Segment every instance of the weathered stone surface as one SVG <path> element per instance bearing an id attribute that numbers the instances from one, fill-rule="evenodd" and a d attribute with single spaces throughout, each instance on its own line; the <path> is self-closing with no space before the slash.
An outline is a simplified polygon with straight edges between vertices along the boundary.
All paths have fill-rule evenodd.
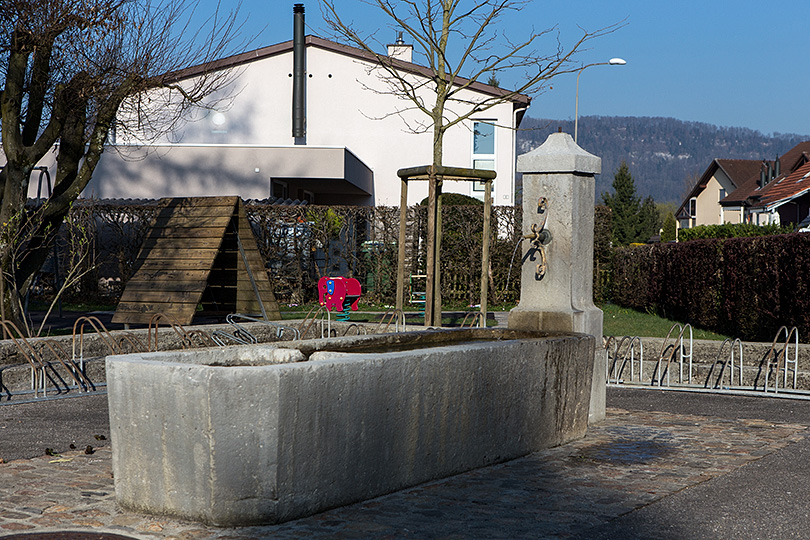
<path id="1" fill-rule="evenodd" d="M 391 353 L 367 350 L 380 336 L 315 340 L 301 345 L 309 361 L 275 364 L 290 349 L 291 343 L 207 350 L 204 364 L 194 352 L 167 352 L 108 357 L 107 362 L 113 465 L 117 499 L 123 507 L 143 512 L 172 515 L 222 525 L 277 522 L 304 516 L 434 479 L 509 459 L 585 436 L 595 339 L 584 335 L 556 335 L 490 330 L 454 330 L 385 336 L 383 348 L 395 348 Z M 252 365 L 238 365 L 242 356 L 249 357 Z M 255 360 L 264 353 L 266 365 Z"/>
<path id="2" fill-rule="evenodd" d="M 554 132 L 540 148 L 518 157 L 518 171 L 523 172 L 523 235 L 532 234 L 532 224 L 539 228 L 545 219 L 545 227 L 552 235 L 551 241 L 544 246 L 547 265 L 546 273 L 538 280 L 535 267 L 541 262 L 540 252 L 528 241 L 524 241 L 520 304 L 510 312 L 508 323 L 510 329 L 538 331 L 579 332 L 592 335 L 601 343 L 603 315 L 593 303 L 592 287 L 595 174 L 601 171 L 601 159 L 586 152 L 576 145 L 569 134 Z M 593 364 L 593 378 L 590 405 L 590 422 L 601 421 L 605 416 L 605 362 L 603 354 L 595 354 Z M 542 212 L 539 203 L 540 198 L 547 199 L 547 209 Z"/>

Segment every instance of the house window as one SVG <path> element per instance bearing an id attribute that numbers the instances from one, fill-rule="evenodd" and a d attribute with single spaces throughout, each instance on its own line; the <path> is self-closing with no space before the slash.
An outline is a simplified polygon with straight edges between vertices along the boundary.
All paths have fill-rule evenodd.
<path id="1" fill-rule="evenodd" d="M 696 217 L 696 205 L 697 199 L 693 197 L 693 198 L 690 199 L 689 204 L 689 217 L 695 219 Z"/>
<path id="2" fill-rule="evenodd" d="M 496 170 L 495 147 L 495 126 L 494 121 L 488 121 L 478 120 L 473 122 L 472 159 L 472 169 L 492 170 Z M 473 183 L 473 191 L 484 191 L 485 187 L 485 182 L 477 181 Z M 492 188 L 494 192 L 494 181 Z"/>
<path id="3" fill-rule="evenodd" d="M 727 193 L 725 189 L 720 189 L 719 192 L 719 199 L 717 200 L 721 201 L 726 197 Z"/>

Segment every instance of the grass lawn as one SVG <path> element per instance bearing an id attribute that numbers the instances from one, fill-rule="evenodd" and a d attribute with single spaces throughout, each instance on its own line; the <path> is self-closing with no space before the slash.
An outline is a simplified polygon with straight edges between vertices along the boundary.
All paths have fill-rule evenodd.
<path id="1" fill-rule="evenodd" d="M 600 306 L 604 313 L 604 335 L 623 336 L 658 337 L 664 338 L 676 322 L 653 315 L 648 314 L 610 304 Z M 727 338 L 725 336 L 701 329 L 693 328 L 693 339 L 716 340 L 721 341 Z M 678 330 L 677 328 L 673 333 L 676 338 Z"/>

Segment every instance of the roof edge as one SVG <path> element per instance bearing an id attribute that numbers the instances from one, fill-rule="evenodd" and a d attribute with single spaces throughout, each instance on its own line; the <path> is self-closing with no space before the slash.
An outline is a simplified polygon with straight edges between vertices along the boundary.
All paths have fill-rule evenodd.
<path id="1" fill-rule="evenodd" d="M 287 41 L 204 63 L 167 74 L 167 80 L 173 82 L 181 81 L 208 73 L 242 66 L 266 58 L 293 51 L 293 40 Z M 422 65 L 393 58 L 380 54 L 371 53 L 355 47 L 339 43 L 312 35 L 306 35 L 305 44 L 361 60 L 378 63 L 383 60 L 389 61 L 399 70 L 431 78 L 434 74 L 430 69 Z M 458 86 L 469 85 L 469 89 L 496 97 L 512 94 L 513 92 L 495 86 L 461 77 L 456 77 L 455 82 Z M 515 93 L 511 96 L 505 97 L 506 100 L 514 103 L 516 108 L 520 108 L 530 105 L 531 97 L 525 94 Z"/>

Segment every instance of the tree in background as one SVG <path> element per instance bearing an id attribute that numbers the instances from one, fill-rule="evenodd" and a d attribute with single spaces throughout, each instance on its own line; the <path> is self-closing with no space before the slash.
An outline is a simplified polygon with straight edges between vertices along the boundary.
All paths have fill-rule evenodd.
<path id="1" fill-rule="evenodd" d="M 652 197 L 648 196 L 641 205 L 638 216 L 639 224 L 635 242 L 645 243 L 655 236 L 659 234 L 661 227 L 661 221 L 659 212 L 656 203 Z"/>
<path id="2" fill-rule="evenodd" d="M 618 245 L 627 245 L 636 240 L 639 230 L 639 223 L 640 199 L 636 193 L 636 188 L 626 162 L 622 162 L 614 177 L 612 185 L 615 194 L 605 192 L 602 196 L 604 204 L 611 209 L 612 223 L 612 241 Z"/>
<path id="3" fill-rule="evenodd" d="M 562 46 L 555 27 L 539 31 L 530 30 L 520 37 L 518 30 L 505 24 L 504 18 L 511 13 L 518 12 L 528 3 L 524 0 L 357 0 L 352 7 L 366 10 L 368 5 L 384 14 L 393 26 L 411 40 L 415 60 L 427 68 L 425 75 L 415 76 L 411 64 L 390 58 L 385 47 L 374 35 L 354 26 L 345 14 L 350 12 L 349 2 L 341 0 L 339 10 L 335 0 L 321 0 L 323 16 L 337 39 L 363 50 L 376 59 L 379 77 L 385 88 L 374 92 L 396 95 L 404 104 L 385 116 L 400 116 L 409 130 L 415 133 L 430 133 L 433 139 L 431 168 L 428 184 L 430 202 L 428 206 L 428 251 L 426 324 L 438 324 L 441 317 L 441 299 L 440 274 L 429 262 L 438 260 L 441 249 L 441 177 L 438 173 L 443 166 L 443 141 L 448 130 L 500 104 L 519 99 L 526 94 L 536 94 L 548 88 L 556 75 L 577 72 L 582 66 L 574 57 L 589 40 L 615 31 L 621 25 L 614 25 L 592 32 L 586 31 L 568 48 Z M 495 82 L 500 75 L 515 75 L 513 84 L 499 84 L 497 92 L 473 93 L 469 89 L 487 80 Z M 541 45 L 548 48 L 549 53 L 536 50 Z M 417 118 L 408 117 L 412 110 L 417 112 Z"/>
<path id="4" fill-rule="evenodd" d="M 2 125 L 2 146 L 7 161 L 0 174 L 0 260 L 3 317 L 22 323 L 21 297 L 25 295 L 48 255 L 66 215 L 91 178 L 112 129 L 159 133 L 169 130 L 190 106 L 205 106 L 207 97 L 228 82 L 226 73 L 209 73 L 179 87 L 173 74 L 184 68 L 213 60 L 230 51 L 236 29 L 235 12 L 215 13 L 201 25 L 195 14 L 196 2 L 131 0 L 5 0 L 0 3 L 0 121 Z M 35 210 L 25 208 L 32 170 L 51 151 L 58 163 L 51 196 Z"/>
<path id="5" fill-rule="evenodd" d="M 677 224 L 674 215 L 670 213 L 666 215 L 663 224 L 663 229 L 661 235 L 661 242 L 670 242 L 676 240 L 677 236 Z"/>
<path id="6" fill-rule="evenodd" d="M 636 191 L 635 183 L 626 162 L 622 162 L 614 177 L 613 186 L 614 194 L 605 192 L 602 196 L 604 204 L 611 209 L 612 221 L 612 238 L 615 245 L 627 245 L 631 243 L 645 243 L 653 236 L 659 233 L 661 220 L 657 206 L 652 197 L 648 197 L 642 202 Z"/>

